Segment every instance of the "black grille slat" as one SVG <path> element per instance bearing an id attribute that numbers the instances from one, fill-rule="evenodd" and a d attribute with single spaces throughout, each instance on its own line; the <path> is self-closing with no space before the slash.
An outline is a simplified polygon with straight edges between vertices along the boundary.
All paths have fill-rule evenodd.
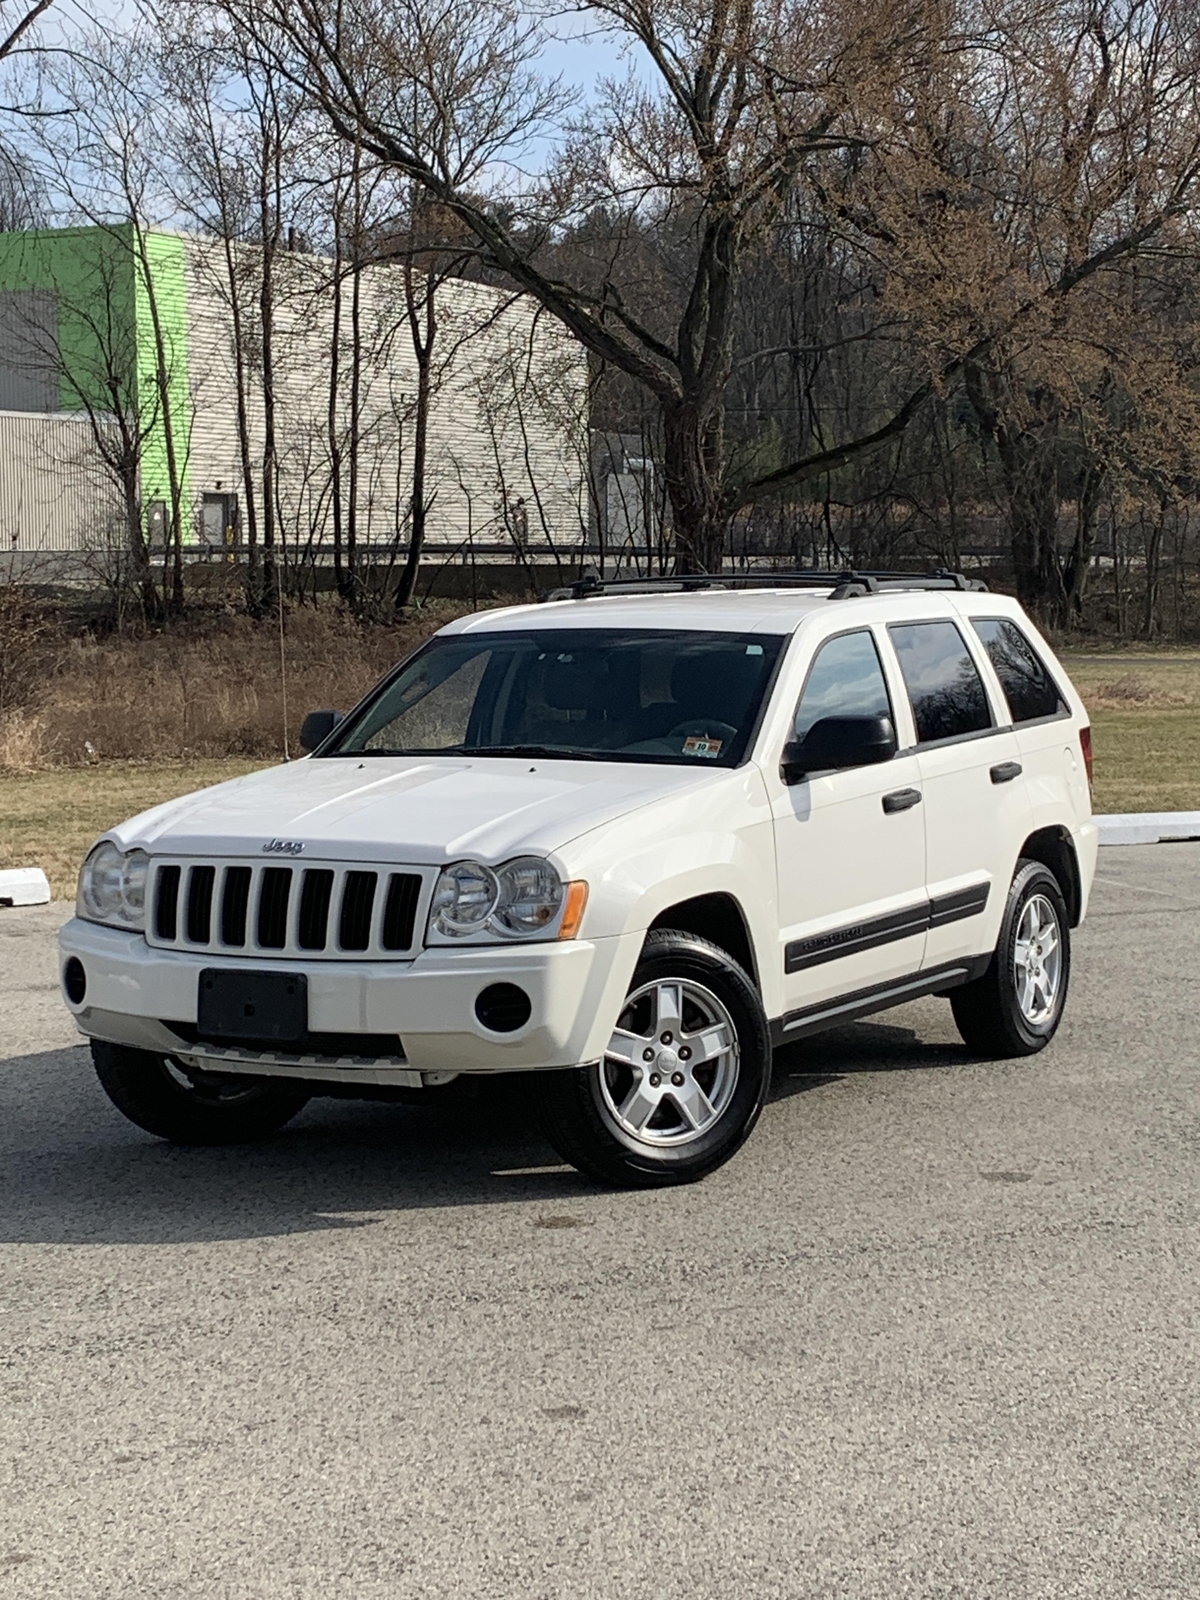
<path id="1" fill-rule="evenodd" d="M 257 941 L 262 948 L 281 949 L 286 945 L 287 917 L 292 875 L 292 868 L 269 867 L 263 870 L 260 889 L 257 919 Z"/>
<path id="2" fill-rule="evenodd" d="M 226 872 L 223 889 L 221 912 L 221 941 L 228 946 L 244 948 L 246 941 L 247 918 L 252 875 L 250 867 L 231 867 Z"/>
<path id="3" fill-rule="evenodd" d="M 297 943 L 302 950 L 320 951 L 326 948 L 328 920 L 334 877 L 333 870 L 311 869 L 304 872 L 298 923 Z"/>
<path id="4" fill-rule="evenodd" d="M 157 937 L 165 941 L 174 941 L 177 935 L 178 917 L 178 903 L 181 873 L 180 866 L 165 866 L 159 870 L 156 882 L 155 915 L 155 929 Z"/>
<path id="5" fill-rule="evenodd" d="M 215 868 L 211 866 L 192 867 L 189 877 L 186 918 L 187 939 L 192 943 L 205 945 L 210 939 L 212 901 L 215 881 Z"/>
<path id="6" fill-rule="evenodd" d="M 346 874 L 343 886 L 339 925 L 339 947 L 345 951 L 364 951 L 369 948 L 371 923 L 377 880 L 375 872 L 351 871 Z"/>
<path id="7" fill-rule="evenodd" d="M 416 874 L 390 874 L 384 911 L 381 943 L 384 949 L 397 951 L 409 949 L 413 943 L 416 913 L 422 879 Z"/>

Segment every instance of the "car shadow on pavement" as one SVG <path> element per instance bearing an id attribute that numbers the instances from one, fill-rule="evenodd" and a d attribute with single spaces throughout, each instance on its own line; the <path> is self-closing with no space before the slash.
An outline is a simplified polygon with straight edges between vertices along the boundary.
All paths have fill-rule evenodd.
<path id="1" fill-rule="evenodd" d="M 317 1098 L 277 1136 L 257 1144 L 205 1149 L 171 1146 L 131 1126 L 110 1106 L 93 1075 L 87 1052 L 77 1047 L 0 1061 L 0 1243 L 123 1244 L 208 1242 L 369 1227 L 383 1214 L 460 1206 L 524 1203 L 550 1205 L 607 1192 L 563 1163 L 538 1132 L 526 1084 L 518 1077 L 481 1080 L 426 1106 Z M 923 1042 L 909 1029 L 859 1024 L 779 1052 L 771 1102 L 786 1100 L 852 1073 L 948 1064 L 964 1059 L 963 1052 Z"/>
<path id="2" fill-rule="evenodd" d="M 849 1074 L 898 1071 L 960 1066 L 974 1059 L 960 1042 L 934 1042 L 912 1028 L 867 1020 L 853 1023 L 777 1049 L 775 1056 L 773 1098 L 789 1084 L 810 1079 L 826 1081 Z"/>
<path id="3" fill-rule="evenodd" d="M 275 1137 L 258 1143 L 217 1148 L 172 1147 L 130 1125 L 109 1105 L 92 1072 L 87 1051 L 72 1049 L 10 1059 L 0 1066 L 0 1242 L 173 1243 L 252 1238 L 370 1226 L 379 1214 L 442 1207 L 516 1202 L 555 1203 L 598 1192 L 598 1187 L 565 1165 L 538 1133 L 528 1098 L 512 1080 L 485 1081 L 469 1093 L 426 1106 L 317 1098 Z"/>

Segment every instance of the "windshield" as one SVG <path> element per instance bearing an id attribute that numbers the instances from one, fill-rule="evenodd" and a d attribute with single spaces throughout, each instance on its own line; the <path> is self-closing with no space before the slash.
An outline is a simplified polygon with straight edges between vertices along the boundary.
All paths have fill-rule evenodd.
<path id="1" fill-rule="evenodd" d="M 709 632 L 594 629 L 492 632 L 436 638 L 381 685 L 374 697 L 339 729 L 324 756 L 470 754 L 734 766 L 746 751 L 783 637 Z"/>

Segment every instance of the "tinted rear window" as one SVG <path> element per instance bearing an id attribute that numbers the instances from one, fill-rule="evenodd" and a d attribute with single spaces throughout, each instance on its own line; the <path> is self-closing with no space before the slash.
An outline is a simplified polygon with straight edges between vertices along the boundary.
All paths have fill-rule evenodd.
<path id="1" fill-rule="evenodd" d="M 1060 714 L 1068 710 L 1056 685 L 1028 639 L 1016 624 L 1006 619 L 973 619 L 973 625 L 986 650 L 1004 691 L 1013 723 L 1020 723 Z"/>
<path id="2" fill-rule="evenodd" d="M 921 744 L 986 730 L 993 725 L 983 683 L 965 642 L 956 625 L 948 620 L 924 623 L 891 625 L 888 630 L 898 657 L 913 710 L 918 739 Z"/>

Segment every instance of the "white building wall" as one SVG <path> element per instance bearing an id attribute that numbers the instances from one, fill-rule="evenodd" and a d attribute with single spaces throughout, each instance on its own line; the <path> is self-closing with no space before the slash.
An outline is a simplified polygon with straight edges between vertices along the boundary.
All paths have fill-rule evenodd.
<path id="1" fill-rule="evenodd" d="M 121 510 L 116 491 L 97 460 L 92 429 L 86 417 L 61 413 L 0 411 L 0 582 L 4 581 L 3 552 L 90 552 L 101 556 L 121 540 Z"/>
<path id="2" fill-rule="evenodd" d="M 549 543 L 568 555 L 581 544 L 586 530 L 586 358 L 578 343 L 528 301 L 485 286 L 452 280 L 438 288 L 437 378 L 429 429 L 426 495 L 432 500 L 426 538 L 435 547 L 519 540 L 544 551 Z M 332 537 L 329 395 L 334 345 L 333 262 L 309 256 L 282 253 L 277 259 L 276 424 L 281 510 L 289 546 L 328 545 Z M 361 273 L 359 311 L 360 347 L 358 541 L 382 550 L 406 545 L 417 377 L 398 267 L 371 267 Z M 245 512 L 236 412 L 237 385 L 228 263 L 220 240 L 188 239 L 185 254 L 190 376 L 193 408 L 188 477 L 197 505 L 205 493 L 236 493 Z M 243 245 L 234 261 L 244 322 L 252 450 L 260 506 L 263 422 L 256 252 Z M 352 356 L 351 283 L 342 283 L 336 422 L 344 459 L 349 449 Z"/>

